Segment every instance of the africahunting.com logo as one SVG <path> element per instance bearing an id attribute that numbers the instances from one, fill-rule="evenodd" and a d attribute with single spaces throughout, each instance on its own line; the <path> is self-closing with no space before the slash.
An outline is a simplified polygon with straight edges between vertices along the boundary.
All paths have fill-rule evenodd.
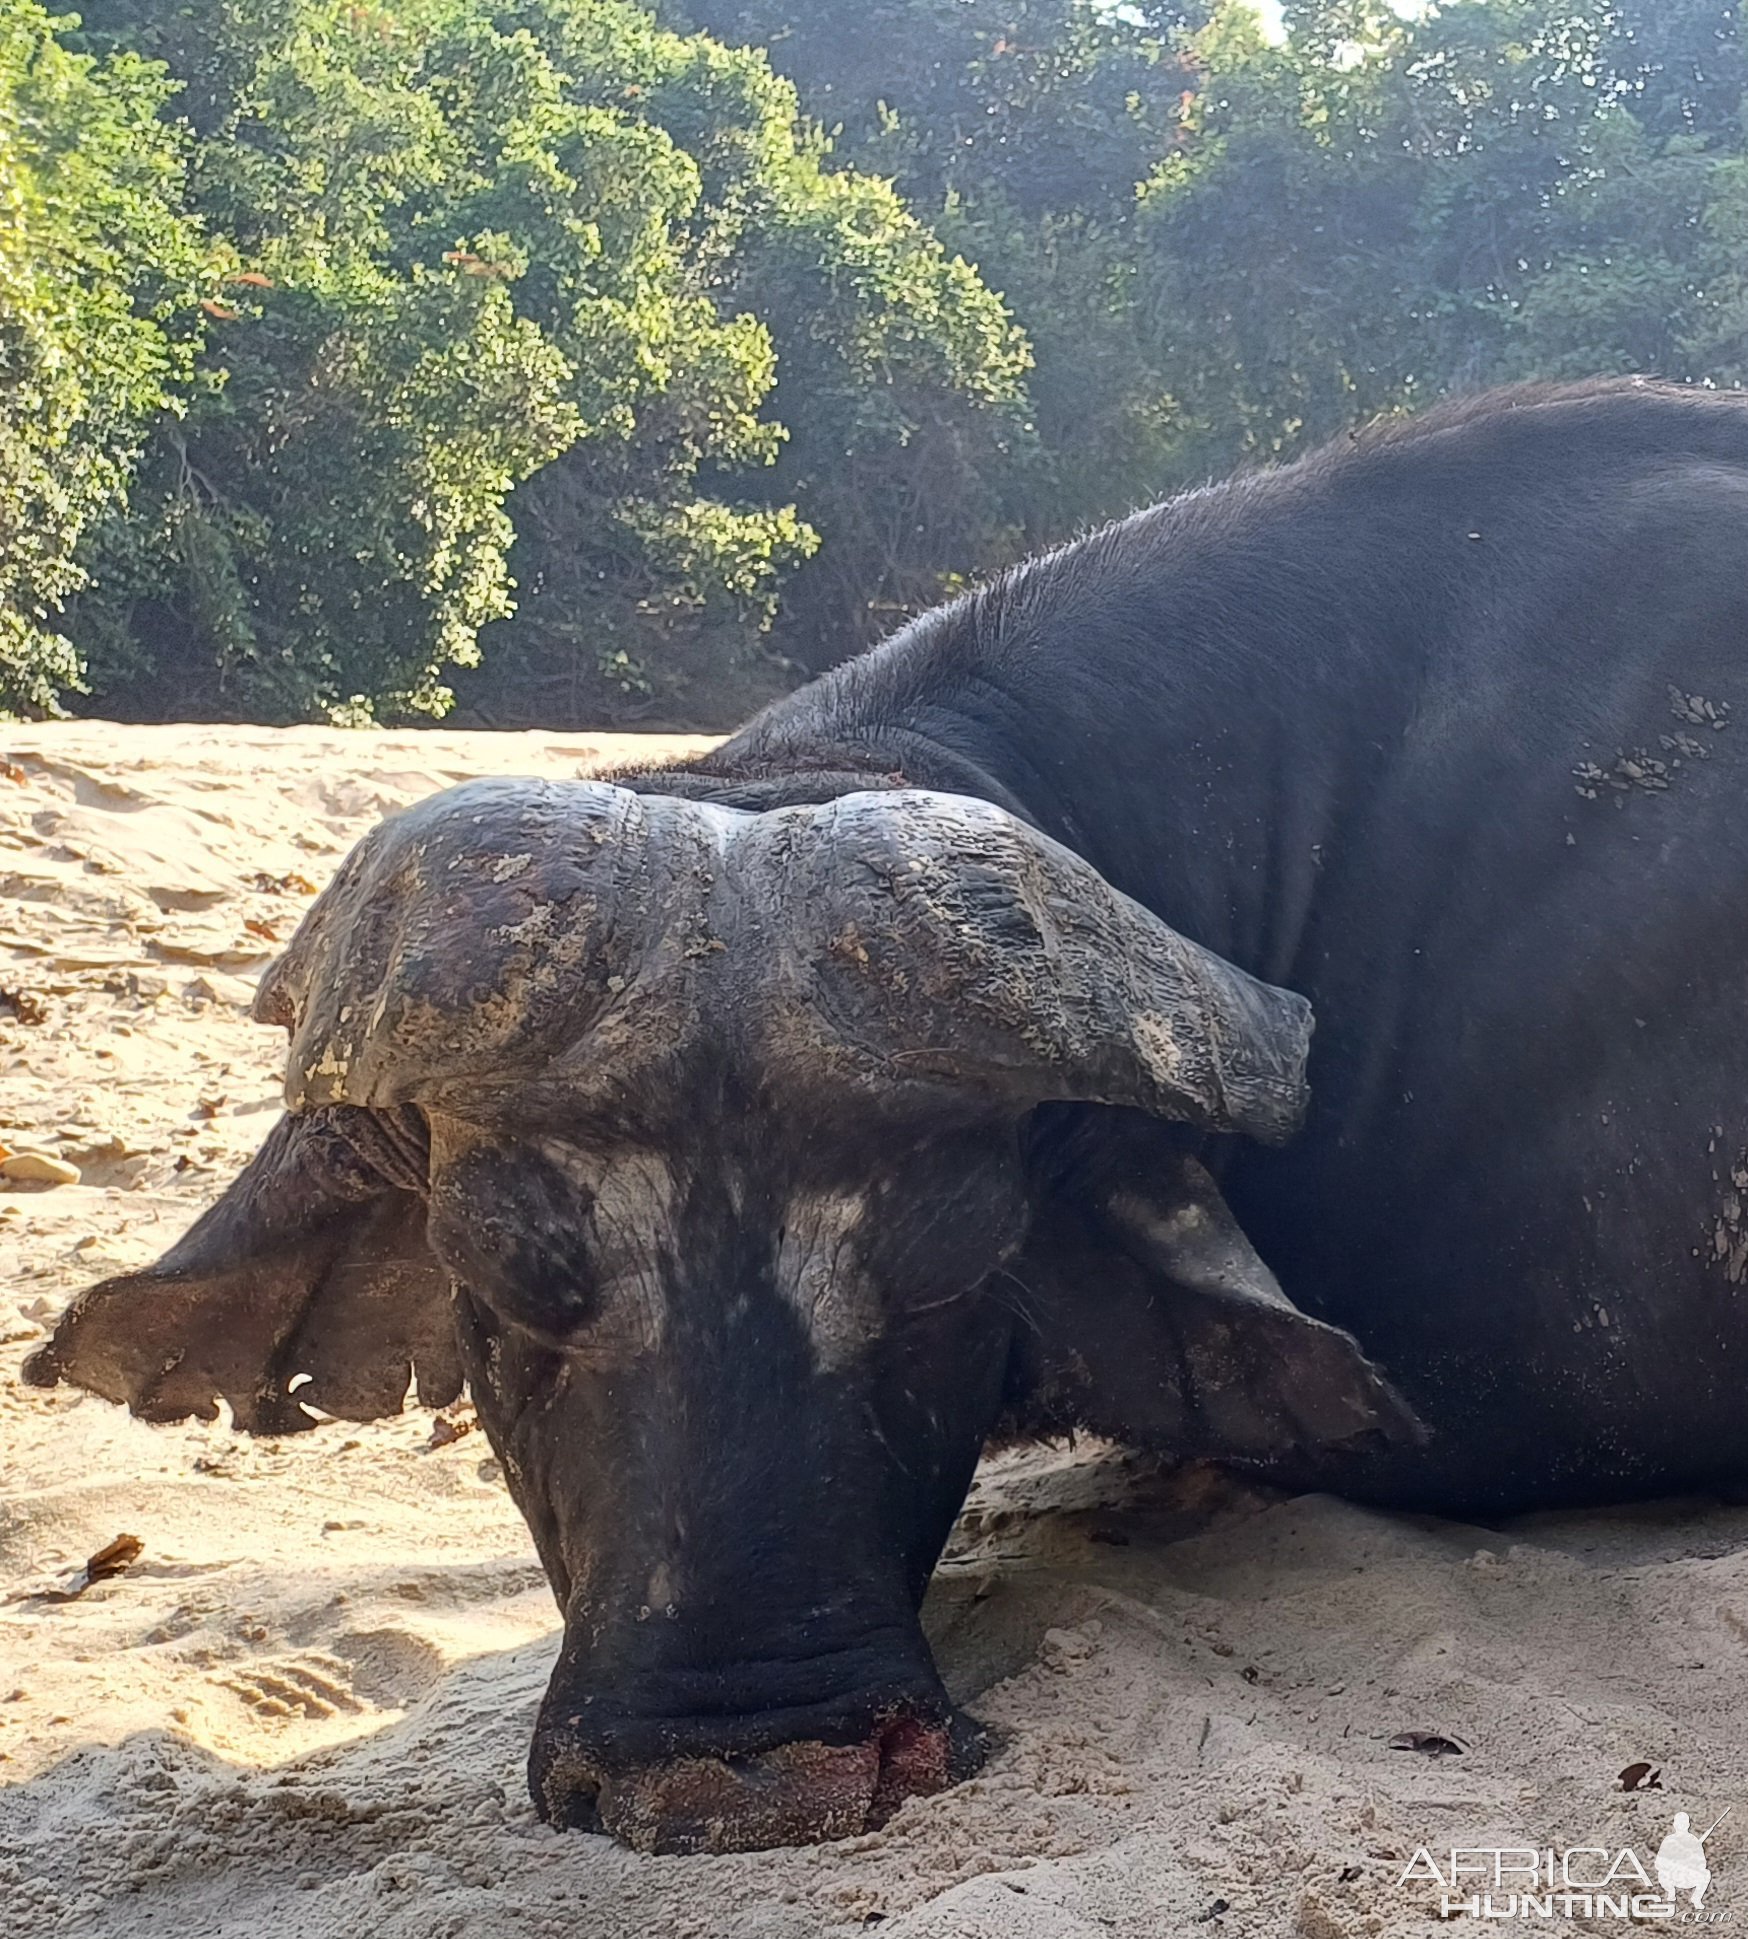
<path id="1" fill-rule="evenodd" d="M 1402 1886 L 1421 1880 L 1439 1891 L 1439 1917 L 1537 1921 L 1564 1917 L 1635 1922 L 1666 1921 L 1689 1925 L 1723 1925 L 1726 1917 L 1706 1905 L 1712 1874 L 1705 1846 L 1729 1811 L 1696 1833 L 1686 1812 L 1679 1812 L 1647 1865 L 1632 1847 L 1454 1847 L 1435 1856 L 1427 1847 L 1418 1848 L 1398 1878 Z"/>

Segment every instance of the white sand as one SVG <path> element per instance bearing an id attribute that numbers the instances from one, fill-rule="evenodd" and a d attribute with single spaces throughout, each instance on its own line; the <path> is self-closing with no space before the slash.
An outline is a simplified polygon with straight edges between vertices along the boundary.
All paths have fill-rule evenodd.
<path id="1" fill-rule="evenodd" d="M 198 1426 L 149 1429 L 97 1399 L 19 1388 L 16 1365 L 79 1283 L 157 1254 L 230 1177 L 273 1121 L 281 1037 L 246 1021 L 251 985 L 349 843 L 379 814 L 447 781 L 486 771 L 561 774 L 628 745 L 584 737 L 129 728 L 82 724 L 0 731 L 0 983 L 43 1004 L 38 1023 L 0 1011 L 0 1142 L 65 1156 L 85 1169 L 79 1186 L 0 1190 L 0 1933 L 407 1939 L 565 1934 L 595 1939 L 791 1939 L 880 1928 L 884 1939 L 1157 1939 L 1163 1935 L 1403 1936 L 1436 1930 L 1436 1890 L 1395 1882 L 1415 1846 L 1593 1843 L 1652 1852 L 1678 1807 L 1705 1823 L 1736 1806 L 1707 1849 L 1717 1878 L 1706 1911 L 1748 1922 L 1748 1511 L 1675 1506 L 1525 1522 L 1500 1532 L 1376 1515 L 1320 1498 L 1273 1503 L 1205 1475 L 1165 1479 L 1107 1451 L 1038 1451 L 989 1466 L 933 1593 L 930 1620 L 949 1679 L 1006 1741 L 980 1778 L 943 1797 L 911 1802 L 882 1833 L 829 1847 L 715 1859 L 648 1859 L 537 1823 L 521 1768 L 558 1628 L 541 1573 L 478 1433 L 433 1448 L 428 1414 L 264 1444 Z M 30 1599 L 123 1531 L 146 1544 L 133 1568 L 69 1603 Z M 1417 1728 L 1462 1739 L 1467 1754 L 1434 1760 L 1387 1744 Z M 1617 1774 L 1638 1758 L 1662 1766 L 1663 1790 L 1623 1796 Z"/>

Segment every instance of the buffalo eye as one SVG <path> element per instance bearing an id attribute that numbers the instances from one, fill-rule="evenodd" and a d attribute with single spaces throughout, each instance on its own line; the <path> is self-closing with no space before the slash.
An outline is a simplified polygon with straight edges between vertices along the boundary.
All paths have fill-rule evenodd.
<path id="1" fill-rule="evenodd" d="M 427 1239 L 433 1250 L 464 1287 L 506 1321 L 552 1343 L 562 1344 L 593 1316 L 593 1274 L 587 1251 L 593 1201 L 591 1193 L 548 1155 L 534 1148 L 478 1145 L 445 1169 L 432 1185 Z"/>

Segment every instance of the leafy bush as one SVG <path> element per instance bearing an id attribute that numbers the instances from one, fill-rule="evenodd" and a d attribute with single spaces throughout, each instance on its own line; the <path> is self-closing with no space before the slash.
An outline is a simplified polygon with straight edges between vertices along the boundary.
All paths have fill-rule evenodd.
<path id="1" fill-rule="evenodd" d="M 1748 72 L 1736 0 L 1457 0 L 1404 14 L 1386 0 L 1287 0 L 1280 36 L 1231 0 L 654 0 L 459 0 L 94 0 L 82 25 L 0 2 L 0 706 L 46 709 L 85 680 L 92 705 L 123 714 L 353 720 L 442 714 L 455 695 L 486 720 L 727 719 L 796 673 L 838 659 L 963 577 L 1239 463 L 1289 455 L 1368 416 L 1509 377 L 1646 369 L 1699 382 L 1748 382 Z"/>
<path id="2" fill-rule="evenodd" d="M 82 582 L 74 551 L 93 516 L 121 507 L 146 428 L 171 411 L 193 355 L 192 304 L 204 263 L 200 234 L 181 207 L 182 140 L 157 117 L 171 87 L 161 72 L 129 53 L 99 62 L 60 46 L 50 17 L 30 0 L 0 0 L 0 710 L 50 711 L 79 678 L 77 657 L 61 630 L 63 604 Z"/>
<path id="3" fill-rule="evenodd" d="M 747 656 L 770 621 L 782 575 L 817 550 L 817 531 L 786 493 L 745 503 L 735 486 L 777 461 L 787 428 L 766 414 L 779 344 L 818 342 L 822 364 L 925 415 L 946 400 L 973 417 L 1013 394 L 1019 355 L 998 302 L 877 184 L 830 177 L 800 124 L 793 90 L 758 57 L 667 32 L 619 0 L 410 0 L 389 10 L 338 0 L 228 0 L 168 14 L 155 0 L 94 0 L 86 33 L 160 55 L 184 82 L 193 201 L 229 254 L 185 416 L 160 424 L 129 513 L 93 535 L 76 629 L 105 702 L 125 710 L 282 719 L 442 713 L 452 702 L 448 670 L 492 662 L 469 696 L 499 714 L 569 714 L 670 703 L 691 640 L 706 639 L 715 660 Z M 804 232 L 808 249 L 836 257 L 829 288 L 758 280 L 777 238 Z M 807 432 L 811 394 L 790 386 L 791 424 Z M 910 431 L 901 421 L 879 433 L 896 450 Z"/>

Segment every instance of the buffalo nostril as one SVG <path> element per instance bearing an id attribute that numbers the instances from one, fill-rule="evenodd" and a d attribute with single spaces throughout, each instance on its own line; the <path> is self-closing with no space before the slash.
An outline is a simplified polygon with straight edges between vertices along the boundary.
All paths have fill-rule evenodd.
<path id="1" fill-rule="evenodd" d="M 541 1816 L 556 1829 L 597 1834 L 603 1830 L 598 1786 L 578 1784 L 558 1789 L 543 1805 Z"/>
<path id="2" fill-rule="evenodd" d="M 599 1805 L 600 1781 L 594 1766 L 564 1742 L 537 1736 L 529 1764 L 529 1789 L 540 1818 L 557 1829 L 596 1833 L 602 1829 Z"/>

